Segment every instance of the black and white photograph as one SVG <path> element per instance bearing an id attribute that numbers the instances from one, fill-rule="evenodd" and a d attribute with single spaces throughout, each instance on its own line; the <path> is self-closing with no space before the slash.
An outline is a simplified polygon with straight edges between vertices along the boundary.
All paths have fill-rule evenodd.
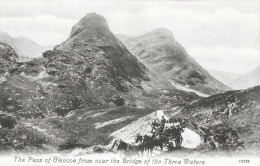
<path id="1" fill-rule="evenodd" d="M 245 1 L 219 0 L 208 1 L 192 0 L 188 1 L 158 0 L 105 0 L 101 1 L 69 0 L 0 0 L 0 165 L 75 165 L 104 166 L 113 165 L 132 166 L 141 165 L 153 166 L 160 165 L 220 165 L 259 166 L 260 161 L 260 0 Z"/>

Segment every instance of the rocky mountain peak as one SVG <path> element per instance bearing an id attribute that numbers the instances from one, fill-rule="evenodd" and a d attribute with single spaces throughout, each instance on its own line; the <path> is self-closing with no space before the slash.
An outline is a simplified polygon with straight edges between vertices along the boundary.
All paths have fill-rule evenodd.
<path id="1" fill-rule="evenodd" d="M 165 28 L 160 28 L 153 30 L 145 35 L 149 36 L 160 36 L 174 39 L 173 33 L 169 30 Z"/>
<path id="2" fill-rule="evenodd" d="M 72 37 L 77 34 L 85 30 L 92 30 L 94 29 L 98 31 L 105 31 L 109 30 L 109 28 L 106 19 L 102 16 L 95 13 L 89 13 L 84 17 L 75 25 L 73 27 L 71 32 L 70 37 Z"/>
<path id="3" fill-rule="evenodd" d="M 110 46 L 121 45 L 122 47 L 122 44 L 114 35 L 109 29 L 106 19 L 102 16 L 99 15 L 95 13 L 92 13 L 88 14 L 84 17 L 76 24 L 72 27 L 71 33 L 68 39 L 59 45 L 55 47 L 55 49 L 60 50 L 69 50 L 78 48 L 84 46 L 90 46 L 105 47 Z"/>

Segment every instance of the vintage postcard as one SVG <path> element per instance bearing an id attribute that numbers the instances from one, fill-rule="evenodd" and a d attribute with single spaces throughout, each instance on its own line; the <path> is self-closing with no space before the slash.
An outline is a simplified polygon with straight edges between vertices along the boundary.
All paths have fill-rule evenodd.
<path id="1" fill-rule="evenodd" d="M 122 166 L 141 165 L 194 165 L 217 166 L 221 165 L 260 166 L 260 20 L 260 1 L 138 1 L 126 1 L 40 0 L 33 1 L 27 0 L 0 0 L 0 165 L 51 165 L 91 165 L 97 166 L 118 165 Z"/>

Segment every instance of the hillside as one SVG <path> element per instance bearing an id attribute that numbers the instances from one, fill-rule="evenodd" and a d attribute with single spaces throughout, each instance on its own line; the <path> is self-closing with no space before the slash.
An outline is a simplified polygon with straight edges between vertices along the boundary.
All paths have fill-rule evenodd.
<path id="1" fill-rule="evenodd" d="M 228 85 L 234 89 L 244 89 L 255 86 L 260 85 L 260 65 L 253 70 L 245 74 L 233 81 Z"/>
<path id="2" fill-rule="evenodd" d="M 260 101 L 260 85 L 246 90 L 230 91 L 224 93 L 211 96 L 192 103 L 183 108 L 177 116 L 184 118 L 188 121 L 188 126 L 199 134 L 204 137 L 210 136 L 214 136 L 215 141 L 219 144 L 219 149 L 228 150 L 234 151 L 236 147 L 239 143 L 243 143 L 246 148 L 247 152 L 252 155 L 256 153 L 259 154 L 260 141 L 259 137 L 260 125 L 259 121 Z"/>
<path id="3" fill-rule="evenodd" d="M 160 28 L 138 37 L 129 37 L 121 35 L 118 36 L 126 46 L 129 50 L 132 53 L 151 70 L 158 73 L 162 75 L 175 84 L 179 84 L 186 87 L 196 90 L 205 94 L 214 94 L 228 90 L 229 88 L 223 84 L 218 81 L 213 77 L 197 63 L 175 39 L 170 31 L 164 28 Z"/>
<path id="4" fill-rule="evenodd" d="M 0 30 L 0 42 L 6 43 L 7 44 L 11 46 L 19 56 L 32 58 L 39 57 L 41 56 L 44 51 L 51 49 L 53 49 L 54 46 L 41 46 L 33 41 L 25 37 L 21 36 L 17 37 L 18 38 L 13 38 L 7 33 L 1 32 Z"/>

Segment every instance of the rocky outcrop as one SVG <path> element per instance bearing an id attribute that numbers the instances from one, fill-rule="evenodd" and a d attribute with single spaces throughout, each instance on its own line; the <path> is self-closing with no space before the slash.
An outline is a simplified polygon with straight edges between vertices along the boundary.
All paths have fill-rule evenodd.
<path id="1" fill-rule="evenodd" d="M 67 51 L 73 51 L 84 59 L 93 68 L 95 68 L 94 71 L 99 70 L 98 68 L 101 66 L 105 66 L 104 68 L 107 70 L 110 77 L 121 77 L 126 80 L 131 81 L 126 77 L 133 77 L 143 79 L 145 79 L 146 69 L 124 46 L 114 35 L 109 29 L 105 18 L 101 16 L 94 13 L 91 13 L 86 16 L 80 20 L 77 24 L 73 26 L 70 36 L 67 40 L 60 45 L 55 47 L 56 50 Z"/>
<path id="2" fill-rule="evenodd" d="M 16 53 L 9 45 L 2 43 L 0 43 L 0 77 L 2 76 L 8 71 L 16 64 L 16 60 L 18 57 Z"/>

